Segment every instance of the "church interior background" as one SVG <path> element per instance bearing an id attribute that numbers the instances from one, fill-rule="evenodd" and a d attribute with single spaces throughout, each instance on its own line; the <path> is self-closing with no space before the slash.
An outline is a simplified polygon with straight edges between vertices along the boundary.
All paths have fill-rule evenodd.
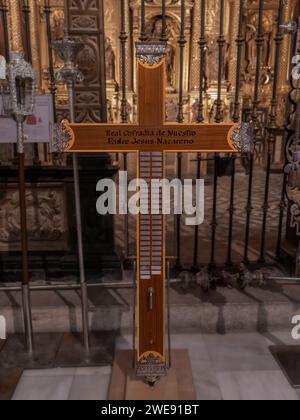
<path id="1" fill-rule="evenodd" d="M 199 227 L 187 227 L 180 216 L 167 216 L 167 254 L 171 264 L 172 276 L 178 280 L 171 290 L 171 315 L 174 331 L 196 330 L 205 333 L 220 333 L 224 346 L 229 345 L 221 334 L 237 332 L 253 334 L 252 339 L 257 342 L 256 331 L 285 330 L 291 327 L 291 318 L 300 311 L 300 294 L 295 282 L 289 285 L 261 280 L 261 275 L 292 277 L 299 274 L 300 190 L 289 184 L 287 168 L 292 161 L 292 149 L 299 141 L 296 105 L 299 100 L 299 84 L 291 82 L 292 60 L 295 53 L 294 37 L 277 24 L 299 19 L 299 1 L 259 0 L 206 0 L 205 20 L 201 14 L 202 0 L 186 0 L 183 27 L 181 0 L 166 0 L 166 17 L 163 17 L 161 0 L 145 0 L 145 18 L 143 24 L 141 0 L 0 0 L 0 55 L 5 56 L 20 42 L 36 73 L 37 95 L 49 94 L 54 100 L 54 118 L 56 122 L 69 117 L 68 95 L 65 84 L 54 77 L 62 62 L 58 52 L 52 49 L 50 43 L 68 33 L 83 40 L 84 48 L 78 53 L 77 62 L 84 79 L 75 85 L 75 117 L 77 122 L 137 122 L 137 80 L 134 45 L 137 41 L 167 41 L 166 66 L 166 120 L 170 122 L 192 122 L 255 121 L 255 149 L 252 155 L 227 156 L 221 154 L 179 153 L 166 155 L 167 178 L 196 178 L 200 176 L 205 179 L 205 222 Z M 27 219 L 29 243 L 30 279 L 36 285 L 58 280 L 67 283 L 78 278 L 78 266 L 72 164 L 69 156 L 51 152 L 49 143 L 25 145 Z M 126 281 L 131 277 L 136 240 L 134 216 L 99 216 L 94 205 L 97 198 L 95 186 L 100 178 L 117 178 L 119 170 L 128 170 L 130 178 L 135 178 L 136 162 L 133 153 L 79 155 L 79 165 L 84 255 L 87 276 L 90 281 Z M 0 285 L 18 281 L 22 269 L 16 145 L 0 143 Z M 90 296 L 91 328 L 98 330 L 131 331 L 131 292 L 125 289 L 120 293 L 107 289 Z M 58 325 L 59 332 L 78 327 L 79 308 L 77 298 L 66 291 L 51 297 L 49 310 L 46 292 L 37 292 L 32 299 L 36 332 L 57 332 L 50 317 L 54 307 L 60 309 Z M 196 379 L 197 397 L 226 398 L 224 365 L 216 372 L 210 368 L 205 373 L 206 388 Z M 15 295 L 0 292 L 0 313 L 12 314 L 19 308 Z M 286 331 L 274 339 L 264 336 L 264 344 L 291 343 Z M 276 397 L 300 398 L 286 383 Z M 23 331 L 19 315 L 7 325 L 12 333 Z M 207 273 L 214 273 L 211 289 L 207 294 L 205 280 Z M 206 344 L 218 362 L 212 335 Z M 272 360 L 270 371 L 275 371 L 277 384 L 279 369 Z M 202 374 L 202 366 L 192 363 L 195 374 Z M 12 30 L 19 18 L 21 30 L 17 33 Z M 237 287 L 233 286 L 235 276 L 242 271 Z M 240 319 L 233 319 L 237 306 L 240 311 Z M 247 369 L 252 370 L 245 347 Z M 242 378 L 229 376 L 244 386 Z M 196 347 L 191 343 L 191 354 L 196 353 Z M 110 374 L 101 371 L 106 382 Z"/>

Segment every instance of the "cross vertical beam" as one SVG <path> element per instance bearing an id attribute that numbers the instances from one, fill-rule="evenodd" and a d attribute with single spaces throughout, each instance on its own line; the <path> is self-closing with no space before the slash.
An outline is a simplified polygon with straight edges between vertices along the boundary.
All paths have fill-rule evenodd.
<path id="1" fill-rule="evenodd" d="M 145 191 L 142 186 L 140 190 L 141 198 L 141 212 L 146 214 L 140 214 L 138 219 L 137 234 L 138 239 L 137 248 L 137 284 L 138 306 L 137 311 L 138 315 L 137 324 L 137 375 L 146 377 L 150 381 L 155 381 L 156 377 L 166 373 L 165 328 L 165 257 L 164 218 L 162 212 L 162 190 L 154 192 L 152 187 L 164 178 L 164 151 L 138 151 L 138 178 L 146 182 Z M 165 103 L 166 69 L 164 57 L 165 43 L 160 43 L 156 45 L 157 51 L 157 60 L 153 54 L 156 44 L 152 44 L 152 55 L 143 55 L 144 44 L 137 44 L 138 68 L 139 125 L 156 128 L 162 126 L 165 121 Z M 146 47 L 144 53 L 149 52 Z"/>

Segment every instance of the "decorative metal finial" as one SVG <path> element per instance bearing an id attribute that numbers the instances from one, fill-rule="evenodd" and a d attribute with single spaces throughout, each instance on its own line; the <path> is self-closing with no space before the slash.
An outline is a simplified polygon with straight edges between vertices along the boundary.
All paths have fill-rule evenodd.
<path id="1" fill-rule="evenodd" d="M 35 84 L 36 80 L 35 73 L 30 63 L 26 62 L 24 58 L 24 52 L 18 51 L 11 51 L 10 54 L 10 61 L 7 65 L 7 77 L 9 82 L 11 102 L 12 109 L 12 113 L 15 119 L 23 119 L 28 116 L 33 114 L 34 110 L 35 102 Z M 26 92 L 23 92 L 25 96 L 21 102 L 19 99 L 19 95 L 18 90 L 21 88 L 19 87 L 17 81 L 21 81 L 26 82 L 27 85 Z"/>
<path id="2" fill-rule="evenodd" d="M 69 149 L 71 145 L 74 140 L 74 134 L 70 127 L 68 121 L 64 119 L 61 123 L 53 125 L 53 129 L 51 143 L 51 151 L 54 153 L 64 153 Z"/>
<path id="3" fill-rule="evenodd" d="M 284 32 L 285 33 L 292 34 L 298 31 L 298 25 L 296 21 L 289 21 L 282 25 L 280 25 L 280 27 Z"/>
<path id="4" fill-rule="evenodd" d="M 65 29 L 64 36 L 57 40 L 52 43 L 52 47 L 57 51 L 60 57 L 64 63 L 63 67 L 57 71 L 56 76 L 58 80 L 64 80 L 68 83 L 69 82 L 79 82 L 79 83 L 83 81 L 83 76 L 82 72 L 78 69 L 78 65 L 75 64 L 77 54 L 84 48 L 84 44 L 77 38 L 69 36 L 67 29 Z"/>
<path id="5" fill-rule="evenodd" d="M 254 149 L 254 140 L 253 142 L 254 134 L 253 129 L 251 124 L 249 123 L 241 123 L 234 127 L 231 137 L 232 144 L 235 149 L 236 150 L 241 153 L 253 153 Z"/>
<path id="6" fill-rule="evenodd" d="M 67 85 L 70 104 L 70 121 L 74 122 L 75 118 L 74 111 L 74 83 L 83 81 L 84 77 L 76 64 L 76 59 L 78 52 L 84 48 L 84 44 L 78 39 L 69 35 L 67 29 L 65 29 L 64 36 L 52 43 L 53 48 L 57 51 L 64 64 L 56 73 L 56 79 L 65 81 Z M 51 146 L 53 152 L 62 153 L 68 150 L 72 141 L 72 131 L 69 127 L 68 123 L 65 119 L 61 124 L 54 124 L 53 129 L 53 133 Z"/>
<path id="7" fill-rule="evenodd" d="M 136 55 L 139 60 L 144 64 L 151 66 L 155 65 L 160 63 L 165 56 L 166 55 L 166 51 L 167 43 L 165 42 L 137 42 L 136 45 Z"/>
<path id="8" fill-rule="evenodd" d="M 30 63 L 26 62 L 22 51 L 12 51 L 10 54 L 10 62 L 6 65 L 2 59 L 1 84 L 0 92 L 3 99 L 3 107 L 4 115 L 8 115 L 13 117 L 17 124 L 17 143 L 18 153 L 23 154 L 24 152 L 24 141 L 23 124 L 26 117 L 33 114 L 35 105 L 35 84 L 36 82 L 35 73 Z"/>

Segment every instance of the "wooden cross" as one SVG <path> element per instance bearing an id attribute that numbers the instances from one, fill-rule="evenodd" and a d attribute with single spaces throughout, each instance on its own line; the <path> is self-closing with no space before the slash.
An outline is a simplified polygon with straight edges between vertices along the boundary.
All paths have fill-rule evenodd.
<path id="1" fill-rule="evenodd" d="M 137 43 L 138 97 L 138 125 L 124 124 L 120 125 L 110 124 L 67 124 L 66 129 L 71 139 L 65 148 L 65 152 L 89 152 L 93 153 L 102 152 L 136 152 L 138 160 L 138 177 L 150 184 L 152 179 L 161 180 L 164 176 L 164 157 L 166 152 L 216 152 L 231 153 L 238 152 L 242 143 L 242 134 L 247 138 L 247 131 L 243 125 L 225 124 L 178 124 L 165 122 L 166 106 L 165 102 L 166 80 L 165 54 L 166 44 L 159 42 Z M 165 273 L 166 269 L 165 258 L 164 217 L 162 213 L 162 197 L 160 193 L 156 198 L 151 196 L 151 201 L 157 209 L 154 213 L 139 215 L 137 225 L 137 352 L 136 357 L 137 375 L 149 378 L 155 378 L 166 373 L 167 367 L 165 340 Z"/>

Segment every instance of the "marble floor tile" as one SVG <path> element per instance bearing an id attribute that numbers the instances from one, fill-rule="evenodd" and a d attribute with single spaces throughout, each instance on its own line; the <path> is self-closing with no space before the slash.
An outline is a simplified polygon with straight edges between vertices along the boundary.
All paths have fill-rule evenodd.
<path id="1" fill-rule="evenodd" d="M 198 362 L 205 363 L 212 364 L 208 353 L 207 348 L 202 335 L 198 334 L 179 334 L 177 335 L 172 335 L 171 340 L 171 345 L 173 349 L 188 349 L 191 357 Z"/>
<path id="2" fill-rule="evenodd" d="M 202 400 L 220 400 L 222 398 L 216 375 L 214 370 L 202 335 L 198 334 L 176 334 L 171 337 L 172 349 L 188 349 L 191 363 L 194 383 L 197 395 L 197 399 Z"/>
<path id="3" fill-rule="evenodd" d="M 195 387 L 197 395 L 197 400 L 203 401 L 222 400 L 222 396 L 221 392 L 217 378 L 216 373 L 213 369 L 205 364 L 201 365 L 201 363 L 197 364 L 193 358 L 191 358 L 192 369 L 193 375 L 193 380 Z"/>
<path id="4" fill-rule="evenodd" d="M 85 375 L 110 375 L 112 370 L 112 367 L 110 366 L 97 366 L 93 367 L 87 367 L 75 368 L 75 374 L 76 376 Z"/>
<path id="5" fill-rule="evenodd" d="M 23 375 L 23 377 L 43 377 L 48 376 L 46 377 L 53 376 L 71 376 L 75 375 L 76 371 L 76 368 L 56 368 L 54 369 L 42 369 L 24 370 Z"/>
<path id="6" fill-rule="evenodd" d="M 132 336 L 128 334 L 123 334 L 125 335 L 121 335 L 117 336 L 116 343 L 116 349 L 121 350 L 125 350 L 132 349 L 133 344 L 132 343 Z"/>
<path id="7" fill-rule="evenodd" d="M 75 375 L 71 388 L 68 400 L 105 400 L 107 399 L 109 383 L 110 383 L 110 374 L 96 373 L 91 374 L 79 374 Z"/>
<path id="8" fill-rule="evenodd" d="M 272 332 L 267 332 L 259 334 L 264 338 L 267 346 L 280 345 L 285 345 L 283 344 L 290 345 L 300 345 L 300 340 L 294 340 L 292 336 L 291 331 L 276 331 L 274 332 L 270 331 Z"/>
<path id="9" fill-rule="evenodd" d="M 264 338 L 256 333 L 250 333 L 246 334 L 208 335 L 203 335 L 207 350 L 215 371 L 269 370 L 279 370 L 278 366 L 271 354 Z"/>
<path id="10" fill-rule="evenodd" d="M 45 370 L 45 376 L 23 376 L 20 381 L 14 393 L 13 400 L 67 400 L 69 396 L 73 380 L 73 375 L 47 376 Z"/>
<path id="11" fill-rule="evenodd" d="M 291 344 L 290 332 L 272 332 L 261 334 L 257 333 L 247 334 L 208 335 L 194 334 L 172 334 L 172 349 L 188 349 L 193 373 L 193 378 L 198 400 L 251 400 L 260 399 L 273 400 L 280 399 L 291 400 L 300 399 L 300 390 L 294 390 L 289 384 L 269 350 L 269 345 L 286 343 Z M 24 372 L 13 397 L 16 400 L 102 400 L 107 398 L 111 374 L 111 366 L 102 367 L 75 368 L 44 370 L 29 370 Z M 132 349 L 132 337 L 128 335 L 118 336 L 116 345 L 117 349 Z"/>
<path id="12" fill-rule="evenodd" d="M 240 372 L 218 372 L 217 376 L 222 394 L 223 400 L 266 400 L 270 401 L 277 400 L 299 400 L 299 397 L 294 389 L 291 387 L 282 373 L 278 371 L 244 371 Z"/>
<path id="13" fill-rule="evenodd" d="M 177 335 L 172 335 L 172 348 L 178 349 L 181 348 L 187 348 L 189 352 L 192 369 L 194 383 L 197 395 L 197 399 L 202 400 L 218 400 L 222 399 L 221 393 L 213 366 L 210 358 L 202 335 L 198 334 L 179 334 Z"/>

